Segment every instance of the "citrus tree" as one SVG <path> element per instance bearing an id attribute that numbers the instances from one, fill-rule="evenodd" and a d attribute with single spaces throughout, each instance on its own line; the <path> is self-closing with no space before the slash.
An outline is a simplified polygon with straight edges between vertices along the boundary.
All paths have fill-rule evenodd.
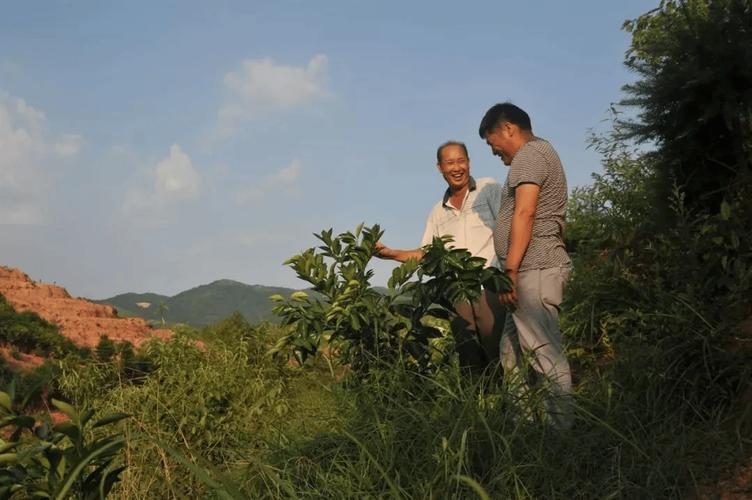
<path id="1" fill-rule="evenodd" d="M 449 248 L 450 237 L 436 238 L 424 248 L 424 257 L 419 261 L 411 259 L 394 269 L 386 291 L 371 286 L 374 271 L 367 266 L 377 251 L 377 244 L 383 233 L 379 226 L 365 227 L 361 224 L 354 232 L 345 232 L 335 236 L 331 228 L 315 235 L 322 244 L 298 254 L 286 262 L 300 278 L 313 286 L 310 293 L 298 291 L 285 298 L 279 295 L 271 296 L 278 303 L 273 311 L 281 318 L 287 333 L 274 348 L 276 352 L 291 351 L 301 364 L 325 346 L 336 353 L 355 373 L 366 374 L 376 362 L 401 363 L 420 371 L 429 371 L 447 360 L 453 351 L 448 320 L 454 303 L 477 301 L 483 288 L 493 292 L 508 290 L 510 281 L 499 269 L 485 267 L 485 259 L 472 256 L 466 249 Z"/>

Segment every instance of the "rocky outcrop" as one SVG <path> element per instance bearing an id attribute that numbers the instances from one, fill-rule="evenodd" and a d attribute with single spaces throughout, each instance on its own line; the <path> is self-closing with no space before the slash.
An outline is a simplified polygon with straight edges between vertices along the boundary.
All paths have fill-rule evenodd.
<path id="1" fill-rule="evenodd" d="M 58 326 L 60 333 L 81 347 L 93 347 L 97 345 L 101 335 L 106 335 L 113 341 L 127 341 L 136 346 L 153 337 L 166 339 L 173 333 L 169 330 L 151 328 L 142 318 L 119 318 L 114 307 L 107 305 L 96 304 L 81 298 L 72 298 L 64 288 L 50 284 L 36 283 L 20 270 L 0 266 L 0 292 L 17 312 L 32 311 L 44 319 Z"/>

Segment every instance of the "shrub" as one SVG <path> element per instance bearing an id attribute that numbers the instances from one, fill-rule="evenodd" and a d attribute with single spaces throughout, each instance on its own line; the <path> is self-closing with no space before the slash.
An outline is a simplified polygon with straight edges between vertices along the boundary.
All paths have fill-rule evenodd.
<path id="1" fill-rule="evenodd" d="M 201 347 L 184 335 L 176 335 L 168 341 L 153 340 L 144 345 L 138 355 L 148 361 L 150 372 L 135 384 L 122 377 L 122 366 L 116 361 L 68 366 L 61 378 L 61 386 L 67 396 L 110 412 L 128 412 L 133 415 L 126 428 L 126 441 L 128 471 L 118 492 L 125 497 L 166 496 L 196 496 L 203 486 L 186 470 L 198 463 L 202 466 L 220 465 L 224 468 L 238 460 L 240 451 L 263 446 L 263 438 L 274 432 L 280 418 L 288 413 L 288 405 L 283 395 L 286 385 L 285 367 L 260 354 L 255 341 L 245 336 L 253 332 L 246 332 L 234 341 L 208 343 Z M 168 449 L 183 458 L 175 459 Z"/>
<path id="2" fill-rule="evenodd" d="M 68 339 L 62 336 L 55 325 L 44 320 L 34 313 L 29 311 L 18 313 L 14 310 L 2 295 L 0 295 L 0 343 L 6 343 L 16 348 L 21 352 L 28 353 L 33 352 L 38 355 L 59 357 L 72 353 L 87 355 L 88 349 L 79 348 Z"/>
<path id="3" fill-rule="evenodd" d="M 0 392 L 0 429 L 9 440 L 0 440 L 2 448 L 0 475 L 0 494 L 5 498 L 67 498 L 74 495 L 78 498 L 102 498 L 107 496 L 124 468 L 115 466 L 125 439 L 121 432 L 102 435 L 104 429 L 127 417 L 124 413 L 105 416 L 92 424 L 93 411 L 79 412 L 65 402 L 52 400 L 53 407 L 64 413 L 68 420 L 54 425 L 15 411 L 12 404 L 13 393 Z M 93 429 L 99 430 L 94 436 Z"/>
<path id="4" fill-rule="evenodd" d="M 736 325 L 752 312 L 749 298 L 752 294 L 752 234 L 749 230 L 749 211 L 752 206 L 748 196 L 727 198 L 716 215 L 689 210 L 684 204 L 682 192 L 675 188 L 670 203 L 672 224 L 656 233 L 647 191 L 653 182 L 653 166 L 651 157 L 621 154 L 604 158 L 604 175 L 596 176 L 593 185 L 574 191 L 571 203 L 571 232 L 579 238 L 574 256 L 575 270 L 565 306 L 565 333 L 576 346 L 574 355 L 591 366 L 609 367 L 610 374 L 623 390 L 646 401 L 661 401 L 667 411 L 684 408 L 687 414 L 709 415 L 720 405 L 732 404 L 749 379 L 749 354 L 740 349 L 729 349 L 737 335 Z"/>
<path id="5" fill-rule="evenodd" d="M 114 342 L 106 335 L 101 335 L 97 345 L 95 349 L 95 353 L 97 357 L 100 361 L 108 361 L 115 355 L 116 351 L 116 346 Z"/>
<path id="6" fill-rule="evenodd" d="M 353 232 L 345 232 L 333 238 L 331 228 L 315 236 L 324 244 L 317 249 L 311 248 L 287 261 L 300 278 L 310 283 L 322 298 L 313 298 L 304 292 L 295 292 L 286 300 L 277 294 L 271 298 L 279 304 L 273 309 L 289 332 L 277 345 L 276 352 L 289 348 L 301 363 L 318 352 L 324 342 L 357 374 L 366 375 L 374 365 L 399 361 L 419 371 L 430 371 L 448 359 L 452 352 L 446 349 L 449 329 L 446 321 L 454 303 L 478 299 L 482 287 L 498 292 L 509 285 L 508 278 L 495 268 L 484 268 L 485 259 L 471 256 L 467 250 L 447 248 L 448 237 L 435 239 L 424 248 L 424 256 L 420 262 L 412 259 L 395 269 L 388 283 L 389 293 L 381 293 L 369 284 L 374 272 L 368 269 L 368 263 L 376 251 L 376 244 L 383 233 L 378 226 L 364 229 L 362 225 Z"/>

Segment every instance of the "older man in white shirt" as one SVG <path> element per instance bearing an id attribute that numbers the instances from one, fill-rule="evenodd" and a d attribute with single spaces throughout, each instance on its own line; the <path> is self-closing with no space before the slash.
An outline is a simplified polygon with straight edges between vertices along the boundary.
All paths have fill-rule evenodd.
<path id="1" fill-rule="evenodd" d="M 501 201 L 502 187 L 492 178 L 474 179 L 470 174 L 470 162 L 466 147 L 462 142 L 450 141 L 441 145 L 437 151 L 437 167 L 448 185 L 442 199 L 431 209 L 420 246 L 428 245 L 437 236 L 449 235 L 453 237 L 452 247 L 466 248 L 472 255 L 486 259 L 488 266 L 500 267 L 494 250 L 493 233 Z M 452 328 L 456 341 L 461 365 L 473 368 L 482 368 L 498 360 L 501 332 L 505 319 L 505 310 L 496 294 L 483 291 L 479 300 L 471 304 L 465 303 L 455 303 L 455 315 L 452 319 Z M 421 249 L 405 250 L 393 249 L 380 244 L 378 257 L 404 262 L 410 258 L 423 258 Z"/>

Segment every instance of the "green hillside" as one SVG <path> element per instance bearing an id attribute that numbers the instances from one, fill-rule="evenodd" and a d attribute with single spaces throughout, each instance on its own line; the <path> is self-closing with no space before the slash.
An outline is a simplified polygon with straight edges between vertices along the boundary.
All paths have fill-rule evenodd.
<path id="1" fill-rule="evenodd" d="M 125 293 L 107 299 L 95 301 L 99 303 L 111 305 L 117 308 L 119 316 L 124 317 L 141 317 L 148 320 L 159 319 L 158 308 L 159 304 L 163 302 L 167 303 L 170 298 L 169 296 L 151 293 Z M 149 304 L 149 308 L 142 308 L 138 306 L 139 303 L 144 304 Z"/>
<path id="2" fill-rule="evenodd" d="M 170 297 L 152 293 L 126 293 L 96 302 L 115 306 L 120 316 L 134 316 L 153 321 L 161 321 L 160 304 L 164 303 L 167 307 L 164 316 L 166 323 L 186 323 L 199 327 L 214 323 L 238 311 L 250 322 L 275 319 L 272 313 L 273 304 L 269 299 L 270 295 L 277 294 L 287 295 L 295 291 L 291 288 L 250 285 L 231 280 L 224 279 L 193 288 Z M 139 307 L 138 303 L 149 304 L 149 307 Z"/>

